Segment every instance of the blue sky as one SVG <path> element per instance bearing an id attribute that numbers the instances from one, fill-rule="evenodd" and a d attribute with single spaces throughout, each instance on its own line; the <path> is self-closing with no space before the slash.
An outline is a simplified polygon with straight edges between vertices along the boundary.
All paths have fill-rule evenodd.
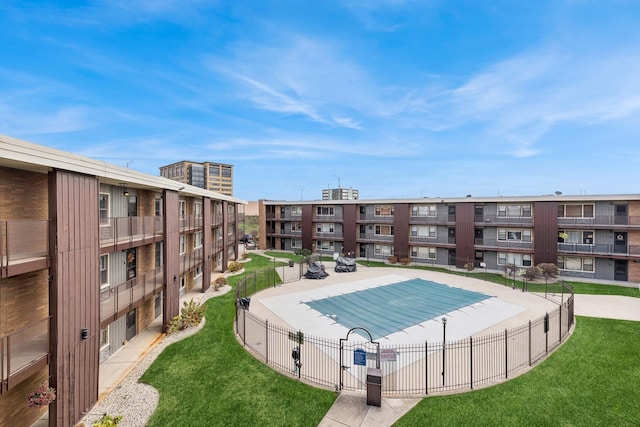
<path id="1" fill-rule="evenodd" d="M 159 166 L 181 160 L 216 161 L 235 165 L 235 196 L 242 199 L 319 199 L 323 188 L 340 186 L 358 188 L 362 199 L 517 195 L 638 193 L 640 173 L 640 0 L 593 0 L 466 0 L 273 1 L 143 0 L 32 1 L 4 0 L 0 4 L 0 133 L 158 175 Z"/>

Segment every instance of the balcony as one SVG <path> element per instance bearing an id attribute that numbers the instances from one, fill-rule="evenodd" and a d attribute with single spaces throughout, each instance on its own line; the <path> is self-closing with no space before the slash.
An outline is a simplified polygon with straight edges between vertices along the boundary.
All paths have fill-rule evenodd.
<path id="1" fill-rule="evenodd" d="M 179 218 L 179 228 L 180 232 L 190 232 L 200 230 L 202 230 L 204 222 L 202 215 L 197 217 L 194 215 L 190 215 L 185 217 Z"/>
<path id="2" fill-rule="evenodd" d="M 48 267 L 48 242 L 49 220 L 12 220 L 10 221 L 0 221 L 0 277 L 8 277 Z"/>
<path id="3" fill-rule="evenodd" d="M 615 216 L 610 215 L 606 216 L 597 216 L 590 218 L 558 218 L 558 226 L 568 228 L 574 227 L 581 228 L 585 228 L 583 227 L 606 229 L 610 228 L 618 230 L 633 229 L 640 230 L 640 217 L 636 216 Z"/>
<path id="4" fill-rule="evenodd" d="M 531 242 L 516 240 L 500 240 L 484 238 L 482 239 L 476 238 L 474 242 L 476 248 L 481 249 L 512 249 L 529 250 L 533 250 L 533 243 Z"/>
<path id="5" fill-rule="evenodd" d="M 180 275 L 192 269 L 196 266 L 202 264 L 203 260 L 203 249 L 201 245 L 199 248 L 195 248 L 193 252 L 180 254 L 180 260 L 179 258 L 180 266 Z"/>
<path id="6" fill-rule="evenodd" d="M 212 215 L 212 226 L 217 227 L 217 226 L 221 226 L 223 223 L 223 214 L 220 212 Z"/>
<path id="7" fill-rule="evenodd" d="M 423 244 L 433 245 L 437 245 L 455 243 L 455 237 L 452 243 L 447 235 L 441 236 L 432 237 L 422 236 L 409 236 L 409 243 L 412 244 L 425 245 Z"/>
<path id="8" fill-rule="evenodd" d="M 99 232 L 100 238 L 100 246 L 103 251 L 113 251 L 125 249 L 155 242 L 163 239 L 163 217 L 157 216 L 148 216 L 146 217 L 112 217 L 102 219 Z"/>
<path id="9" fill-rule="evenodd" d="M 102 326 L 104 326 L 138 305 L 148 297 L 155 294 L 163 289 L 164 278 L 163 267 L 159 266 L 152 270 L 116 286 L 101 292 L 100 299 L 100 317 Z"/>
<path id="10" fill-rule="evenodd" d="M 484 219 L 480 218 L 477 215 L 474 219 L 477 224 L 483 224 L 491 226 L 496 225 L 523 226 L 530 227 L 534 224 L 533 217 L 504 217 L 496 215 L 484 215 Z"/>
<path id="11" fill-rule="evenodd" d="M 447 215 L 441 215 L 439 216 L 412 216 L 408 219 L 410 224 L 445 224 L 449 222 Z"/>
<path id="12" fill-rule="evenodd" d="M 364 214 L 359 214 L 359 222 L 373 222 L 385 224 L 393 224 L 395 216 L 391 215 L 376 215 L 372 213 L 368 213 Z"/>
<path id="13" fill-rule="evenodd" d="M 0 337 L 0 394 L 6 392 L 25 379 L 37 372 L 49 363 L 49 330 L 50 318 L 46 318 L 9 335 Z"/>
<path id="14" fill-rule="evenodd" d="M 558 243 L 558 252 L 562 254 L 573 255 L 618 255 L 640 257 L 640 245 L 629 245 L 599 244 L 595 244 L 591 245 L 587 244 L 567 243 Z"/>
<path id="15" fill-rule="evenodd" d="M 360 233 L 359 236 L 359 241 L 364 241 L 372 243 L 393 243 L 394 241 L 394 235 L 382 235 L 376 234 Z"/>

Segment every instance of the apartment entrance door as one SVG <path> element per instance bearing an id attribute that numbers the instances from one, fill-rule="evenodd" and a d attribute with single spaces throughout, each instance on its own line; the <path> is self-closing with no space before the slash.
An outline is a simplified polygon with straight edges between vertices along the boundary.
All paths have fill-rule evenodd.
<path id="1" fill-rule="evenodd" d="M 628 224 L 628 212 L 627 205 L 615 205 L 615 218 L 614 223 L 617 224 Z"/>
<path id="2" fill-rule="evenodd" d="M 614 269 L 614 280 L 619 281 L 627 281 L 628 279 L 628 262 L 625 260 L 615 260 Z"/>
<path id="3" fill-rule="evenodd" d="M 127 340 L 131 340 L 136 334 L 136 309 L 131 310 L 128 314 L 127 312 L 126 321 L 126 338 Z"/>
<path id="4" fill-rule="evenodd" d="M 627 233 L 625 232 L 615 232 L 614 235 L 614 253 L 627 253 Z"/>

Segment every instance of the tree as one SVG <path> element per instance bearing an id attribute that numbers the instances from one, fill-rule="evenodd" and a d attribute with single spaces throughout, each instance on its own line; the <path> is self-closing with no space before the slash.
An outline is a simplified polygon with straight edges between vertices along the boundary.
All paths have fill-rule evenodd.
<path id="1" fill-rule="evenodd" d="M 541 275 L 541 271 L 539 267 L 535 266 L 531 266 L 524 270 L 524 272 L 523 277 L 528 280 L 534 280 L 539 276 Z"/>
<path id="2" fill-rule="evenodd" d="M 545 279 L 545 283 L 547 283 L 547 280 L 551 278 L 552 279 L 556 277 L 559 273 L 559 269 L 555 264 L 551 263 L 542 263 L 537 265 L 537 267 L 540 271 L 540 275 L 542 275 Z"/>

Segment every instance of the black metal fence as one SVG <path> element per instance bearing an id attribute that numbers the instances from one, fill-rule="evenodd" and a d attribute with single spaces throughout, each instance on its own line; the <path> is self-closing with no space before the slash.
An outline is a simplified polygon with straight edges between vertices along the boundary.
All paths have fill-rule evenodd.
<path id="1" fill-rule="evenodd" d="M 306 335 L 303 331 L 292 330 L 260 318 L 249 311 L 249 305 L 236 304 L 236 332 L 243 343 L 257 358 L 281 371 L 309 382 L 338 390 L 364 391 L 366 387 L 367 368 L 380 368 L 382 372 L 382 395 L 395 397 L 467 390 L 506 380 L 534 365 L 557 347 L 567 338 L 574 321 L 574 308 L 573 288 L 562 283 L 563 299 L 556 309 L 521 326 L 501 332 L 478 337 L 469 337 L 460 341 L 428 342 L 387 346 L 365 341 L 361 342 L 338 340 Z M 238 286 L 236 296 L 238 300 L 246 298 L 261 289 L 259 274 L 246 277 Z M 359 352 L 363 357 L 359 364 L 356 360 Z"/>

